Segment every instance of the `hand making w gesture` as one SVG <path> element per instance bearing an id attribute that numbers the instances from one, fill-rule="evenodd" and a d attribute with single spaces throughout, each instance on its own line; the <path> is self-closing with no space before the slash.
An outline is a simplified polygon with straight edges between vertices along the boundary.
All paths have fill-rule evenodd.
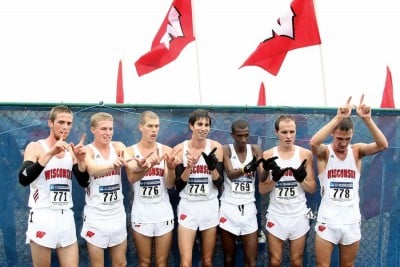
<path id="1" fill-rule="evenodd" d="M 364 94 L 362 94 L 359 105 L 356 107 L 356 111 L 358 115 L 362 118 L 371 118 L 371 110 L 370 106 L 367 106 L 364 102 Z"/>
<path id="2" fill-rule="evenodd" d="M 337 114 L 341 119 L 350 117 L 352 109 L 354 106 L 350 104 L 352 97 L 350 96 L 347 101 L 345 105 L 340 106 L 337 112 Z"/>
<path id="3" fill-rule="evenodd" d="M 86 134 L 83 134 L 78 144 L 76 145 L 75 145 L 72 143 L 70 143 L 71 148 L 74 155 L 78 161 L 78 162 L 82 162 L 85 160 L 87 148 L 86 147 L 84 144 L 86 138 Z"/>

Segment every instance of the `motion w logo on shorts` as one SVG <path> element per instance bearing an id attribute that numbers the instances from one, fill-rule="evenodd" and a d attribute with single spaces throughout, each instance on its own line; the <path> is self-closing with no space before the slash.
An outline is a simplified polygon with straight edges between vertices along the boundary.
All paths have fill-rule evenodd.
<path id="1" fill-rule="evenodd" d="M 86 236 L 90 238 L 95 235 L 95 233 L 91 231 L 87 231 L 86 234 Z"/>
<path id="2" fill-rule="evenodd" d="M 275 225 L 273 222 L 269 221 L 267 223 L 267 227 L 270 228 L 274 227 Z"/>
<path id="3" fill-rule="evenodd" d="M 318 231 L 322 232 L 327 228 L 323 225 L 319 225 L 318 227 Z"/>
<path id="4" fill-rule="evenodd" d="M 36 237 L 39 238 L 43 238 L 46 233 L 42 231 L 37 231 L 36 233 Z"/>

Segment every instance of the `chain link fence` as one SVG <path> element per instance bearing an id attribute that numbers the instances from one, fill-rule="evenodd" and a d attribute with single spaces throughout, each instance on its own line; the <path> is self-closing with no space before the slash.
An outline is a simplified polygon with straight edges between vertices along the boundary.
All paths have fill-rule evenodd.
<path id="1" fill-rule="evenodd" d="M 259 144 L 265 150 L 276 145 L 277 140 L 274 134 L 274 121 L 279 114 L 292 114 L 297 119 L 297 144 L 308 148 L 309 138 L 336 114 L 336 109 L 299 108 L 279 107 L 274 108 L 262 107 L 171 106 L 88 105 L 80 104 L 68 104 L 74 112 L 73 128 L 67 141 L 77 143 L 83 133 L 87 134 L 87 143 L 92 141 L 89 123 L 90 117 L 93 113 L 101 111 L 114 115 L 114 140 L 119 140 L 128 146 L 140 141 L 140 133 L 137 128 L 140 113 L 146 110 L 155 111 L 160 117 L 160 130 L 158 141 L 171 147 L 191 136 L 187 121 L 190 112 L 197 108 L 209 109 L 213 117 L 210 138 L 215 139 L 224 144 L 233 142 L 230 133 L 231 122 L 239 118 L 248 120 L 250 124 L 250 142 Z M 355 266 L 400 266 L 399 246 L 400 238 L 400 217 L 399 186 L 400 182 L 399 145 L 399 110 L 374 110 L 373 115 L 374 120 L 382 130 L 389 140 L 389 149 L 379 154 L 365 158 L 362 169 L 361 185 L 362 235 L 361 244 Z M 1 169 L 0 186 L 0 266 L 32 266 L 29 245 L 25 244 L 25 235 L 29 210 L 27 206 L 29 187 L 22 187 L 18 182 L 17 172 L 22 160 L 22 154 L 28 142 L 47 137 L 49 132 L 47 121 L 49 112 L 53 105 L 17 104 L 0 104 L 0 165 Z M 84 204 L 84 191 L 73 179 L 73 195 L 75 216 L 80 255 L 80 266 L 89 266 L 86 244 L 79 234 L 82 226 L 82 212 Z M 311 221 L 311 229 L 308 234 L 304 260 L 304 266 L 315 266 L 314 243 L 314 221 Z M 352 142 L 369 142 L 373 140 L 368 130 L 358 117 L 354 114 L 355 132 Z M 131 202 L 132 198 L 130 186 L 124 174 L 123 188 L 128 227 L 130 227 Z M 257 198 L 260 224 L 265 232 L 265 214 L 269 196 L 259 196 Z M 137 266 L 135 248 L 129 229 L 127 254 L 128 266 Z M 259 248 L 258 266 L 268 266 L 267 243 L 260 243 Z M 313 211 L 317 211 L 320 199 L 319 191 L 311 195 L 307 195 L 309 205 Z M 175 238 L 170 259 L 170 266 L 179 266 L 179 255 Z M 215 266 L 223 266 L 223 255 L 219 239 L 214 259 Z M 194 266 L 200 266 L 199 249 L 196 244 L 194 251 Z M 288 244 L 285 244 L 284 262 L 282 266 L 289 266 Z M 171 190 L 170 195 L 172 204 L 175 208 L 178 200 L 177 193 Z M 338 251 L 335 249 L 331 266 L 338 266 Z M 241 252 L 239 241 L 237 266 L 242 266 Z M 53 254 L 52 266 L 58 266 L 55 254 Z"/>

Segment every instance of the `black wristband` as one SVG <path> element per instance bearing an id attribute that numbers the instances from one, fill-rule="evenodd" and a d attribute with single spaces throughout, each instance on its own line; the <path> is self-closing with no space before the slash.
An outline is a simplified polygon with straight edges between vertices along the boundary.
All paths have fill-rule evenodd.
<path id="1" fill-rule="evenodd" d="M 77 163 L 75 163 L 72 168 L 72 170 L 77 180 L 79 185 L 82 187 L 87 187 L 89 184 L 89 175 L 87 171 L 85 171 L 83 172 L 79 170 L 79 167 Z"/>
<path id="2" fill-rule="evenodd" d="M 219 176 L 218 179 L 214 180 L 212 180 L 213 183 L 215 187 L 219 190 L 222 188 L 224 180 L 223 176 Z"/>
<path id="3" fill-rule="evenodd" d="M 178 192 L 182 191 L 185 186 L 186 186 L 188 182 L 187 181 L 183 181 L 181 177 L 179 175 L 177 178 L 176 176 L 175 183 L 175 187 Z"/>
<path id="4" fill-rule="evenodd" d="M 43 171 L 44 167 L 42 166 L 37 162 L 35 163 L 31 161 L 24 161 L 20 169 L 19 174 L 19 181 L 21 185 L 26 186 L 32 183 L 40 174 Z"/>
<path id="5" fill-rule="evenodd" d="M 176 166 L 175 169 L 175 175 L 176 177 L 180 177 L 186 168 L 183 164 L 180 164 Z"/>

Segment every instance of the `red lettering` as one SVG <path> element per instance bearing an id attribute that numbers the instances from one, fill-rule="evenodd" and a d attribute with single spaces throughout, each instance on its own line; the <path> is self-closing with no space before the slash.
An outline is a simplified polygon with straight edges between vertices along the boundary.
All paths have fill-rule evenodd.
<path id="1" fill-rule="evenodd" d="M 94 176 L 95 181 L 97 179 L 113 176 L 116 175 L 120 175 L 121 172 L 120 169 L 115 169 L 110 172 L 102 176 Z"/>
<path id="2" fill-rule="evenodd" d="M 208 174 L 206 175 L 210 174 L 210 171 L 208 169 L 207 165 L 197 165 L 193 167 L 191 171 L 191 174 Z"/>
<path id="3" fill-rule="evenodd" d="M 330 169 L 332 170 L 328 170 L 327 175 L 328 179 L 337 178 L 344 178 L 355 179 L 356 175 L 356 171 L 351 169 Z"/>
<path id="4" fill-rule="evenodd" d="M 59 168 L 55 168 L 53 169 L 47 170 L 44 172 L 45 178 L 46 180 L 60 178 L 72 179 L 72 171 L 69 169 Z"/>
<path id="5" fill-rule="evenodd" d="M 153 168 L 151 168 L 148 173 L 147 175 L 150 176 L 158 176 L 163 177 L 164 175 L 164 169 L 155 167 Z"/>

